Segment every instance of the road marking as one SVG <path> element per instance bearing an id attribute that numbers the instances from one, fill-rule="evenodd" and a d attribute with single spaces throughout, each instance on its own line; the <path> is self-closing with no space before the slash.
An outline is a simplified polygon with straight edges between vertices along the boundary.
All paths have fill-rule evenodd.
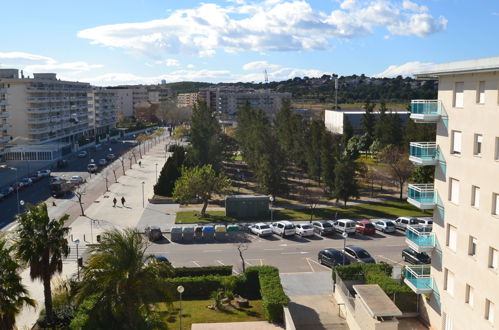
<path id="1" fill-rule="evenodd" d="M 201 265 L 196 261 L 192 261 L 197 267 L 201 267 Z"/>
<path id="2" fill-rule="evenodd" d="M 307 257 L 306 259 L 308 259 L 308 260 L 313 262 L 322 267 L 328 270 L 330 270 L 330 268 L 321 264 L 313 259 Z"/>
<path id="3" fill-rule="evenodd" d="M 241 274 L 236 270 L 233 268 L 233 273 L 235 273 L 237 275 Z"/>
<path id="4" fill-rule="evenodd" d="M 299 254 L 306 254 L 310 252 L 301 251 L 299 252 L 284 252 L 280 254 L 284 255 Z"/>
<path id="5" fill-rule="evenodd" d="M 312 271 L 312 272 L 316 272 L 315 271 L 310 263 L 309 258 L 305 258 L 305 259 L 307 262 L 309 266 Z"/>
<path id="6" fill-rule="evenodd" d="M 251 266 L 253 266 L 251 263 L 246 260 L 244 260 L 244 262 Z"/>
<path id="7" fill-rule="evenodd" d="M 204 250 L 203 252 L 207 253 L 208 252 L 221 252 L 224 250 Z"/>
<path id="8" fill-rule="evenodd" d="M 403 265 L 403 263 L 395 261 L 395 260 L 388 258 L 382 255 L 378 255 L 378 257 L 380 257 L 384 259 L 388 260 L 395 264 L 399 265 Z"/>
<path id="9" fill-rule="evenodd" d="M 398 245 L 386 245 L 386 247 L 401 247 L 405 245 L 400 244 Z"/>
<path id="10" fill-rule="evenodd" d="M 225 266 L 225 264 L 219 260 L 216 260 L 218 263 L 224 266 Z"/>
<path id="11" fill-rule="evenodd" d="M 260 259 L 260 266 L 263 266 L 263 259 Z"/>
<path id="12" fill-rule="evenodd" d="M 275 248 L 271 249 L 263 249 L 266 251 L 281 251 L 284 249 L 282 248 Z"/>

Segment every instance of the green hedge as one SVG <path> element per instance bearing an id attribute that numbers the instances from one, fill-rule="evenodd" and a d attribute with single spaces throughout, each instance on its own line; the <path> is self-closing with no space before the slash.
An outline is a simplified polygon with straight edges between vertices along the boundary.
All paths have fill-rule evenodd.
<path id="1" fill-rule="evenodd" d="M 219 266 L 197 267 L 180 267 L 174 269 L 174 277 L 196 277 L 200 276 L 213 275 L 228 276 L 232 275 L 232 266 L 231 265 L 227 266 Z"/>
<path id="2" fill-rule="evenodd" d="M 258 275 L 263 308 L 266 319 L 270 322 L 274 322 L 283 323 L 283 306 L 288 305 L 288 299 L 282 287 L 279 275 L 279 272 L 277 268 L 270 266 L 259 266 Z"/>
<path id="3" fill-rule="evenodd" d="M 185 289 L 182 297 L 186 299 L 210 299 L 211 293 L 223 287 L 221 283 L 223 279 L 229 276 L 209 275 L 204 276 L 192 277 L 182 277 L 170 278 L 166 281 L 171 284 L 175 288 L 181 284 Z M 235 293 L 238 293 L 237 288 L 241 286 L 241 282 L 245 282 L 245 275 L 238 275 L 236 280 L 236 288 Z"/>

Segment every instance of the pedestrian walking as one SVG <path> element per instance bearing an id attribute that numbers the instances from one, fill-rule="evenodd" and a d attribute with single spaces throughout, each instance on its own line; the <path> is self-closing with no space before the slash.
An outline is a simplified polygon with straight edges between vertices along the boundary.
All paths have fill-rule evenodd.
<path id="1" fill-rule="evenodd" d="M 115 196 L 113 199 L 113 207 L 116 207 L 117 200 Z"/>
<path id="2" fill-rule="evenodd" d="M 124 207 L 125 205 L 125 199 L 123 196 L 121 199 L 122 206 Z"/>
<path id="3" fill-rule="evenodd" d="M 139 167 L 141 167 L 141 161 L 139 161 Z"/>

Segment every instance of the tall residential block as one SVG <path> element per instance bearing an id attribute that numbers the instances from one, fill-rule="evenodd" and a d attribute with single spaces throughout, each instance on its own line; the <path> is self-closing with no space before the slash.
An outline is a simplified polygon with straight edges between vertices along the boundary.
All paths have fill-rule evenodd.
<path id="1" fill-rule="evenodd" d="M 9 112 L 7 110 L 7 98 L 6 100 L 7 87 L 4 83 L 0 83 L 0 163 L 4 162 L 4 157 L 5 145 L 10 141 L 10 137 L 7 132 L 8 125 L 7 121 L 9 116 Z"/>
<path id="2" fill-rule="evenodd" d="M 192 107 L 197 103 L 198 99 L 198 93 L 179 93 L 177 96 L 177 107 L 181 108 L 188 107 Z"/>
<path id="3" fill-rule="evenodd" d="M 20 76 L 17 69 L 0 69 L 0 85 L 4 86 L 4 91 L 5 98 L 3 102 L 6 108 L 2 110 L 9 113 L 7 133 L 14 138 L 12 143 L 25 145 L 21 149 L 12 147 L 5 154 L 6 160 L 53 160 L 70 151 L 76 149 L 76 144 L 89 130 L 88 106 L 90 85 L 86 83 L 58 80 L 55 73 L 35 73 L 32 78 Z"/>
<path id="4" fill-rule="evenodd" d="M 499 327 L 498 315 L 499 297 L 499 57 L 481 59 L 436 65 L 433 71 L 416 74 L 419 79 L 438 79 L 438 100 L 412 100 L 411 118 L 417 122 L 437 124 L 436 142 L 424 141 L 413 141 L 410 146 L 410 160 L 418 166 L 435 166 L 435 181 L 425 184 L 409 185 L 408 202 L 422 209 L 431 209 L 434 213 L 433 230 L 429 232 L 421 227 L 415 226 L 408 228 L 406 240 L 410 247 L 419 252 L 427 252 L 432 254 L 431 266 L 406 266 L 405 281 L 416 293 L 421 294 L 423 315 L 434 329 L 493 329 Z"/>
<path id="5" fill-rule="evenodd" d="M 94 134 L 99 135 L 104 134 L 108 134 L 111 129 L 115 128 L 117 120 L 117 99 L 116 90 L 98 87 L 94 87 L 89 94 L 90 99 L 89 104 L 89 117 L 91 125 L 94 129 Z"/>

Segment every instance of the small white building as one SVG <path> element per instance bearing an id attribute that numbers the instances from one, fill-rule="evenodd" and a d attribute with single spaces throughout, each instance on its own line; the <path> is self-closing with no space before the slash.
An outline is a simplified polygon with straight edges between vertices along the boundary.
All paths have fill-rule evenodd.
<path id="1" fill-rule="evenodd" d="M 324 122 L 327 130 L 335 134 L 343 134 L 343 130 L 345 119 L 347 117 L 351 125 L 355 134 L 360 134 L 363 128 L 362 119 L 365 113 L 365 110 L 360 109 L 358 110 L 325 110 Z M 402 121 L 403 124 L 407 123 L 410 113 L 409 111 L 403 110 L 389 110 L 386 114 L 393 113 L 397 113 Z M 379 116 L 380 112 L 378 111 L 373 111 L 374 116 Z"/>

